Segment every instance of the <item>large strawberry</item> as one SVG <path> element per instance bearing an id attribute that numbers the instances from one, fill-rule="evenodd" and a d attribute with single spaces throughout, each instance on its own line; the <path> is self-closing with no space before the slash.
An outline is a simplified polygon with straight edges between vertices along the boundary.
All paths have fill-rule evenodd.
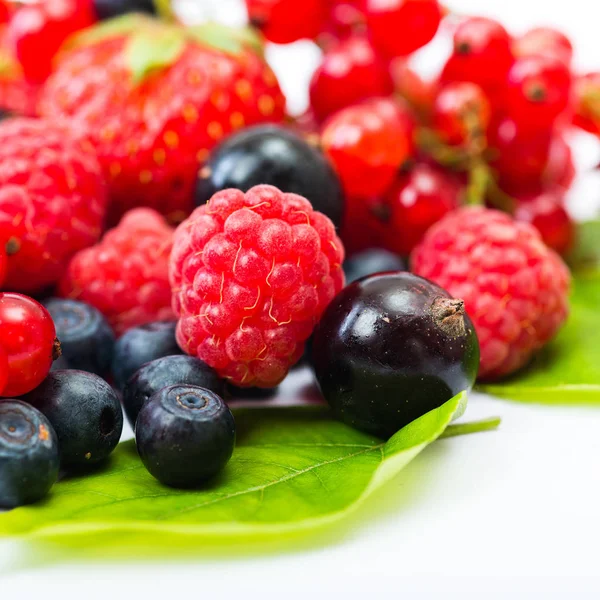
<path id="1" fill-rule="evenodd" d="M 112 207 L 110 216 L 113 221 L 130 208 L 143 205 L 155 208 L 173 220 L 179 220 L 190 210 L 198 171 L 213 146 L 225 135 L 246 125 L 268 121 L 282 121 L 285 101 L 273 72 L 263 60 L 261 41 L 251 31 L 210 24 L 187 28 L 168 24 L 140 15 L 127 15 L 84 31 L 72 40 L 45 87 L 40 104 L 40 113 L 51 118 L 67 117 L 92 139 L 109 183 Z"/>

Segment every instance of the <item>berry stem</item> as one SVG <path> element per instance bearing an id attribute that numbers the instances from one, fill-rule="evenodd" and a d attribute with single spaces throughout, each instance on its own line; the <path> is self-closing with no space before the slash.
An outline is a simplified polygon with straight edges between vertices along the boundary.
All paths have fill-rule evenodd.
<path id="1" fill-rule="evenodd" d="M 476 433 L 496 430 L 501 423 L 501 417 L 490 417 L 488 418 L 465 423 L 454 424 L 450 424 L 439 438 L 445 438 L 471 434 Z"/>

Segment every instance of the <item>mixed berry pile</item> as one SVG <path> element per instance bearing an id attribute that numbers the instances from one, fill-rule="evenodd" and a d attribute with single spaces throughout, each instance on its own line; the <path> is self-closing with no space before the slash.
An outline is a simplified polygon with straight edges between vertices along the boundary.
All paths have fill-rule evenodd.
<path id="1" fill-rule="evenodd" d="M 198 486 L 224 467 L 233 452 L 236 426 L 225 400 L 255 388 L 274 389 L 303 356 L 313 366 L 324 398 L 348 424 L 384 437 L 482 379 L 500 379 L 526 366 L 567 320 L 570 274 L 564 260 L 576 242 L 576 228 L 564 200 L 576 173 L 567 135 L 573 126 L 600 136 L 600 73 L 574 73 L 571 40 L 553 28 L 535 28 L 516 36 L 493 18 L 455 16 L 436 0 L 246 0 L 250 26 L 237 29 L 214 23 L 183 26 L 166 0 L 38 0 L 29 4 L 0 0 L 0 465 L 0 508 L 34 502 L 48 491 L 62 470 L 103 462 L 119 443 L 125 413 L 135 429 L 139 453 L 150 473 L 168 486 Z M 324 51 L 309 88 L 310 108 L 301 116 L 286 115 L 285 96 L 264 55 L 265 41 L 286 44 L 310 38 Z M 453 28 L 453 49 L 437 78 L 425 80 L 411 67 L 410 55 L 431 41 L 441 27 Z"/>

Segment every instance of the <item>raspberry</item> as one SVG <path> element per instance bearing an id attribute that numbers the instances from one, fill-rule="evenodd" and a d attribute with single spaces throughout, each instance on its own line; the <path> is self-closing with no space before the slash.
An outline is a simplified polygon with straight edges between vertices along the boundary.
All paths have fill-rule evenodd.
<path id="1" fill-rule="evenodd" d="M 499 211 L 475 207 L 466 207 L 451 213 L 431 228 L 423 241 L 415 250 L 411 258 L 414 272 L 437 283 L 454 296 L 462 298 L 478 333 L 481 349 L 479 379 L 495 379 L 510 374 L 525 365 L 536 351 L 553 338 L 567 317 L 570 276 L 567 268 L 558 255 L 544 245 L 537 230 L 527 223 L 516 223 L 507 215 Z"/>
<path id="2" fill-rule="evenodd" d="M 217 192 L 207 204 L 198 208 L 177 228 L 170 265 L 170 280 L 174 291 L 173 307 L 179 317 L 177 340 L 183 350 L 205 361 L 223 377 L 242 387 L 273 387 L 283 380 L 289 369 L 302 355 L 304 344 L 325 308 L 345 283 L 342 268 L 344 249 L 330 220 L 323 214 L 313 210 L 309 202 L 301 196 L 281 192 L 275 187 L 260 184 L 246 192 L 230 189 Z"/>
<path id="3" fill-rule="evenodd" d="M 103 313 L 117 334 L 121 334 L 129 328 L 154 321 L 172 319 L 171 294 L 168 279 L 168 262 L 173 240 L 173 229 L 167 225 L 162 216 L 151 208 L 137 208 L 126 213 L 117 227 L 107 232 L 99 244 L 81 251 L 74 256 L 60 285 L 60 295 L 81 300 L 95 307 Z"/>
<path id="4" fill-rule="evenodd" d="M 107 205 L 107 193 L 95 153 L 88 141 L 76 141 L 72 130 L 48 121 L 21 118 L 5 120 L 0 124 L 0 244 L 8 253 L 8 271 L 4 287 L 15 291 L 37 292 L 55 283 L 60 279 L 71 256 L 80 250 L 96 242 L 100 238 Z"/>

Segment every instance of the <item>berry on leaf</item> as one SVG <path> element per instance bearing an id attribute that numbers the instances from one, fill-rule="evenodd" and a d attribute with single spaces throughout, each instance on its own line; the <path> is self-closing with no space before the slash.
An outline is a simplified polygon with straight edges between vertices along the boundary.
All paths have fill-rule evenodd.
<path id="1" fill-rule="evenodd" d="M 176 231 L 170 267 L 170 277 L 173 290 L 173 306 L 179 318 L 177 341 L 187 353 L 203 360 L 233 384 L 243 387 L 273 387 L 282 381 L 291 366 L 302 357 L 304 346 L 322 312 L 344 282 L 342 267 L 344 249 L 330 220 L 321 213 L 314 211 L 309 201 L 299 195 L 283 193 L 273 186 L 260 185 L 245 193 L 232 189 L 216 193 L 207 204 L 198 208 Z"/>

